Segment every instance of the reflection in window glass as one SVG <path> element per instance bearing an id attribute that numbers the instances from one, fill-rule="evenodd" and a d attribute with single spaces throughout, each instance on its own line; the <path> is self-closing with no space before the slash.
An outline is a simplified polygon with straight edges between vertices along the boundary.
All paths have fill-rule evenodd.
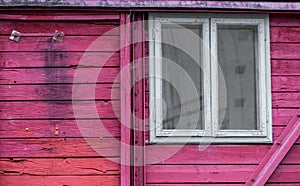
<path id="1" fill-rule="evenodd" d="M 225 115 L 224 118 L 219 118 L 220 129 L 229 129 L 254 130 L 258 128 L 257 126 L 256 85 L 256 69 L 255 65 L 257 58 L 257 26 L 218 26 L 217 34 L 218 36 L 218 62 L 225 79 L 227 95 L 226 99 L 224 97 L 223 92 L 219 91 L 219 115 L 225 111 Z M 227 103 L 225 108 L 220 105 L 224 102 L 224 99 Z"/>
<path id="2" fill-rule="evenodd" d="M 194 83 L 199 97 L 191 97 L 184 101 L 181 100 L 177 90 L 169 82 L 162 80 L 162 97 L 165 102 L 166 110 L 166 114 L 164 112 L 163 129 L 203 129 L 203 89 L 203 81 L 201 69 L 199 64 L 201 63 L 201 52 L 202 26 L 200 25 L 190 25 L 184 24 L 180 25 L 172 24 L 163 24 L 162 27 L 162 73 L 163 79 L 171 79 L 177 82 L 179 90 L 184 91 L 188 94 L 190 90 L 185 86 L 188 84 Z M 170 60 L 178 65 L 189 75 L 193 82 L 187 82 L 179 75 L 171 71 L 165 64 L 166 59 Z M 197 123 L 191 119 L 193 115 L 199 115 L 199 119 Z M 179 118 L 185 122 L 178 126 Z M 195 99 L 200 100 L 200 105 L 195 103 Z"/>

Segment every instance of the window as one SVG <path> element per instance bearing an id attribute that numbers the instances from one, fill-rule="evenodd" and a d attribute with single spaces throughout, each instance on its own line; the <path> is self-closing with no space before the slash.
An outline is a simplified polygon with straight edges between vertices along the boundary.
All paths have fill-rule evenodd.
<path id="1" fill-rule="evenodd" d="M 149 60 L 150 104 L 150 141 L 156 143 L 180 143 L 184 142 L 193 143 L 268 143 L 272 141 L 271 102 L 269 45 L 269 23 L 267 15 L 226 15 L 208 14 L 204 15 L 198 14 L 150 14 L 149 19 L 149 42 L 150 56 Z"/>

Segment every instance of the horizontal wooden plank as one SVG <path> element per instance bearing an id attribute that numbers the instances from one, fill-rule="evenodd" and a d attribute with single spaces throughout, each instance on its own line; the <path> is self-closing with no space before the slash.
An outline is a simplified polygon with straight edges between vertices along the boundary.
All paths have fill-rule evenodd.
<path id="1" fill-rule="evenodd" d="M 233 183 L 219 184 L 218 182 L 217 186 L 242 186 L 245 184 L 231 184 Z M 146 184 L 146 186 L 170 186 L 170 184 L 166 183 L 164 184 Z M 199 186 L 204 185 L 217 185 L 214 183 L 200 183 L 196 184 L 188 184 L 189 185 L 193 185 L 195 186 L 198 185 L 196 186 L 201 185 Z M 176 184 L 172 183 L 172 186 L 186 186 L 187 184 Z"/>
<path id="2" fill-rule="evenodd" d="M 81 186 L 85 185 L 94 186 L 119 186 L 120 184 L 120 176 L 115 175 L 113 176 L 0 176 L 0 185 L 11 186 L 15 186 L 20 185 L 24 186 L 41 185 L 46 186 L 61 185 L 68 186 L 66 185 L 75 186 Z"/>
<path id="3" fill-rule="evenodd" d="M 9 158 L 0 158 L 0 175 L 24 175 L 45 176 L 49 176 L 53 175 L 60 176 L 68 176 L 75 175 L 79 176 L 90 175 L 116 175 L 120 173 L 120 165 L 115 162 L 119 162 L 119 158 L 114 158 L 114 162 L 111 161 L 105 158 L 17 158 L 13 159 Z"/>
<path id="4" fill-rule="evenodd" d="M 17 54 L 8 52 L 0 52 L 0 68 L 13 68 L 44 67 L 76 67 L 80 68 L 85 67 L 120 67 L 120 58 L 119 53 L 103 52 L 29 52 L 31 53 L 25 52 L 18 52 Z"/>
<path id="5" fill-rule="evenodd" d="M 55 84 L 49 85 L 0 85 L 0 100 L 9 100 L 13 101 L 24 100 L 72 100 L 72 94 L 83 95 L 78 98 L 81 100 L 120 100 L 120 95 L 119 84 L 79 84 L 75 86 L 71 85 L 63 84 L 59 85 Z M 90 93 L 82 90 L 95 90 L 95 94 Z"/>
<path id="6" fill-rule="evenodd" d="M 281 125 L 282 126 L 286 126 L 288 122 L 293 116 L 296 113 L 298 109 L 296 108 L 290 109 L 292 108 L 287 109 L 281 108 L 282 109 L 278 108 L 273 108 L 272 111 L 272 118 L 273 126 Z"/>
<path id="7" fill-rule="evenodd" d="M 272 75 L 277 75 L 275 76 L 282 75 L 300 75 L 300 60 L 272 60 L 271 63 L 271 69 Z"/>
<path id="8" fill-rule="evenodd" d="M 224 164 L 229 165 L 256 165 L 260 162 L 262 158 L 269 149 L 270 145 L 214 145 L 210 145 L 205 146 L 193 145 L 178 146 L 172 145 L 162 145 L 148 146 L 145 153 L 150 155 L 146 157 L 146 162 L 157 165 L 220 165 Z M 294 145 L 282 163 L 285 164 L 300 164 L 300 159 L 297 157 L 300 151 L 300 145 Z M 169 156 L 165 155 L 169 154 Z"/>
<path id="9" fill-rule="evenodd" d="M 271 43 L 271 58 L 274 59 L 300 59 L 300 43 L 294 44 L 296 43 Z"/>
<path id="10" fill-rule="evenodd" d="M 300 43 L 300 27 L 271 27 L 270 30 L 270 42 L 277 42 L 294 43 Z"/>
<path id="11" fill-rule="evenodd" d="M 282 92 L 286 91 L 295 92 L 300 92 L 300 76 L 280 76 L 276 77 L 272 77 L 271 79 L 272 83 L 272 91 Z M 296 66 L 295 68 L 297 68 Z"/>
<path id="12" fill-rule="evenodd" d="M 63 42 L 55 41 L 50 37 L 21 37 L 20 41 L 17 43 L 13 41 L 9 40 L 8 36 L 0 36 L 0 47 L 1 45 L 0 51 L 6 51 L 13 52 L 26 51 L 30 52 L 43 51 L 55 52 L 53 51 L 75 51 L 79 52 L 92 51 L 106 51 L 115 52 L 119 50 L 119 36 L 65 36 Z"/>
<path id="13" fill-rule="evenodd" d="M 147 183 L 186 183 L 184 184 L 193 183 L 202 183 L 207 182 L 214 183 L 221 182 L 231 183 L 244 182 L 254 169 L 256 167 L 253 165 L 217 165 L 205 165 L 201 166 L 187 165 L 155 165 L 151 166 L 147 166 L 146 169 Z"/>
<path id="14" fill-rule="evenodd" d="M 43 15 L 36 14 L 34 15 L 23 15 L 17 14 L 19 15 L 6 14 L 2 13 L 4 14 L 0 14 L 0 19 L 5 20 L 18 20 L 37 21 L 52 21 L 57 20 L 64 21 L 68 20 L 72 21 L 87 20 L 105 20 L 103 21 L 112 20 L 117 20 L 120 18 L 119 14 L 108 14 L 88 15 L 83 15 L 85 14 L 79 15 L 57 15 L 59 14 L 56 15 L 52 13 Z"/>
<path id="15" fill-rule="evenodd" d="M 184 184 L 193 183 L 206 183 L 204 182 L 213 183 L 238 183 L 245 182 L 252 172 L 256 166 L 252 165 L 209 165 L 197 166 L 191 165 L 187 166 L 181 165 L 155 165 L 146 167 L 147 183 L 186 183 Z M 269 182 L 300 182 L 300 177 L 296 176 L 299 171 L 300 165 L 281 165 L 277 170 L 276 176 L 272 176 Z"/>
<path id="16" fill-rule="evenodd" d="M 101 121 L 97 120 L 82 120 L 78 121 L 74 120 L 4 120 L 0 121 L 0 138 L 4 139 L 11 138 L 27 138 L 64 137 L 92 137 L 107 136 L 120 137 L 120 124 L 119 120 L 115 119 L 102 119 Z M 102 131 L 96 130 L 100 127 L 104 127 L 107 131 L 101 130 Z"/>
<path id="17" fill-rule="evenodd" d="M 39 101 L 35 102 L 27 101 L 22 102 L 0 102 L 0 119 L 44 119 L 48 118 L 53 119 L 58 119 L 89 118 L 116 118 L 119 113 L 120 101 L 78 101 L 74 102 L 70 101 Z M 94 108 L 96 105 L 96 109 Z M 76 114 L 75 116 L 74 111 Z"/>
<path id="18" fill-rule="evenodd" d="M 280 165 L 275 171 L 270 178 L 267 183 L 288 183 L 290 182 L 295 183 L 299 183 L 300 185 L 300 175 L 299 177 L 300 169 L 300 165 Z"/>
<path id="19" fill-rule="evenodd" d="M 190 165 L 213 164 L 257 164 L 264 155 L 268 150 L 271 147 L 267 145 L 209 145 L 205 146 L 193 145 L 180 146 L 172 145 L 157 145 L 153 146 L 148 146 L 145 153 L 150 155 L 146 157 L 146 162 L 155 162 L 155 164 L 173 165 L 180 164 Z M 170 156 L 166 157 L 166 154 L 170 154 Z M 158 152 L 164 152 L 163 154 Z"/>
<path id="20" fill-rule="evenodd" d="M 0 35 L 10 35 L 13 29 L 21 33 L 54 33 L 55 30 L 59 30 L 63 32 L 67 36 L 74 35 L 78 36 L 79 35 L 104 35 L 102 34 L 109 35 L 119 35 L 119 30 L 118 25 L 106 24 L 100 21 L 62 21 L 56 22 L 50 21 L 52 22 L 46 21 L 41 22 L 31 21 L 1 21 Z"/>
<path id="21" fill-rule="evenodd" d="M 300 152 L 300 146 L 298 145 L 293 145 L 292 147 L 282 161 L 281 164 L 296 164 L 300 165 L 300 160 L 299 156 Z M 298 140 L 299 142 L 299 139 Z"/>
<path id="22" fill-rule="evenodd" d="M 111 83 L 115 81 L 119 82 L 118 76 L 119 68 L 86 68 L 82 69 L 68 68 L 41 68 L 35 69 L 4 69 L 0 70 L 0 84 L 44 84 L 75 83 Z"/>
<path id="23" fill-rule="evenodd" d="M 97 157 L 101 156 L 108 157 L 120 156 L 120 144 L 117 139 L 111 138 L 88 138 L 89 144 L 85 139 L 81 138 L 44 138 L 40 139 L 4 139 L 0 140 L 0 157 L 11 157 L 15 158 L 22 157 Z"/>
<path id="24" fill-rule="evenodd" d="M 272 13 L 274 14 L 270 14 L 270 26 L 284 27 L 287 26 L 300 27 L 300 21 L 299 23 L 300 15 L 298 14 L 276 14 Z"/>
<path id="25" fill-rule="evenodd" d="M 299 108 L 300 102 L 300 93 L 298 92 L 294 93 L 272 93 L 272 107 L 275 108 L 285 108 L 283 107 L 289 108 L 293 107 L 294 108 Z"/>

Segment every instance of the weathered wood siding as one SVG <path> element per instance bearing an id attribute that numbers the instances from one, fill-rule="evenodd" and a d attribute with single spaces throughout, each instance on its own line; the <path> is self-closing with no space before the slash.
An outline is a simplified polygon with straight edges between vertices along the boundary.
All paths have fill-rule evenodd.
<path id="1" fill-rule="evenodd" d="M 257 144 L 258 145 L 251 144 L 231 145 L 222 144 L 218 145 L 210 145 L 206 150 L 199 150 L 199 146 L 195 145 L 188 145 L 179 150 L 176 154 L 167 159 L 162 159 L 160 163 L 153 164 L 146 166 L 146 180 L 148 185 L 177 185 L 200 184 L 206 185 L 211 184 L 226 185 L 230 184 L 237 185 L 243 185 L 254 170 L 262 158 L 269 149 L 271 145 Z M 275 141 L 281 132 L 300 106 L 300 15 L 286 14 L 270 14 L 271 55 L 272 77 L 272 97 L 273 119 L 273 138 Z M 268 181 L 269 185 L 287 184 L 296 185 L 300 185 L 300 160 L 299 156 L 300 150 L 300 139 L 298 139 L 274 173 Z M 161 148 L 157 147 L 152 149 L 150 145 L 147 149 L 146 156 L 148 162 L 154 159 L 159 160 L 162 156 L 156 152 L 160 150 L 166 153 L 177 147 L 173 145 L 161 145 Z M 150 156 L 157 153 L 156 157 Z M 146 92 L 146 97 L 148 96 L 148 92 Z"/>
<path id="2" fill-rule="evenodd" d="M 118 163 L 120 156 L 120 145 L 112 142 L 111 137 L 120 137 L 120 123 L 112 108 L 112 104 L 119 105 L 120 91 L 118 87 L 112 85 L 120 68 L 120 52 L 112 53 L 119 48 L 120 40 L 118 27 L 120 23 L 120 17 L 118 13 L 103 13 L 62 11 L 58 12 L 43 12 L 43 16 L 37 12 L 33 13 L 27 11 L 23 13 L 0 13 L 0 159 L 0 186 L 17 185 L 29 186 L 39 185 L 120 185 L 120 167 Z M 102 136 L 102 141 L 99 145 L 103 154 L 96 153 L 86 142 L 77 126 L 72 106 L 72 85 L 75 73 L 80 67 L 89 77 L 89 72 L 103 68 L 97 80 L 95 97 L 85 94 L 78 102 L 81 106 L 83 112 L 89 113 L 89 107 L 85 100 L 95 100 L 98 111 L 101 114 L 103 123 L 111 134 L 111 136 Z M 64 32 L 66 36 L 63 42 L 54 42 L 51 37 L 22 37 L 19 43 L 12 42 L 8 38 L 12 30 L 16 30 L 22 33 L 53 33 L 56 29 Z M 95 119 L 87 117 L 80 120 L 87 120 L 87 127 L 90 131 L 99 124 Z M 86 52 L 87 47 L 100 36 L 104 38 L 98 47 Z M 87 66 L 78 65 L 84 53 L 89 63 Z M 81 83 L 80 88 L 85 89 L 88 85 L 85 79 L 79 79 L 76 83 Z M 89 136 L 91 140 L 98 141 L 99 135 Z M 105 37 L 103 34 L 112 29 L 116 29 Z M 115 160 L 115 163 L 103 157 L 107 156 Z M 107 62 L 103 59 L 112 55 Z"/>

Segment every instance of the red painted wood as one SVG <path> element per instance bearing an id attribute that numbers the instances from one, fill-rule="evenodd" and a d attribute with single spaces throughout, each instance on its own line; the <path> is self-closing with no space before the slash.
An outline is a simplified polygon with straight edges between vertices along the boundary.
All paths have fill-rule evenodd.
<path id="1" fill-rule="evenodd" d="M 147 147 L 147 154 L 151 155 L 153 156 L 147 156 L 147 162 L 159 162 L 156 164 L 163 165 L 218 165 L 226 164 L 229 165 L 239 165 L 258 164 L 261 159 L 269 149 L 271 147 L 268 145 L 258 145 L 252 144 L 254 145 L 210 145 L 207 149 L 203 150 L 199 149 L 199 146 L 191 145 L 187 145 L 179 149 L 179 151 L 172 156 L 167 159 L 163 158 L 165 153 L 174 151 L 180 147 L 173 146 L 167 146 L 161 145 L 161 147 Z M 300 145 L 295 145 L 288 154 L 282 163 L 287 164 L 299 164 L 300 160 L 297 156 L 297 154 L 300 150 Z M 158 151 L 163 151 L 164 154 L 159 154 Z"/>
<path id="2" fill-rule="evenodd" d="M 300 170 L 300 166 L 299 164 L 297 165 L 292 165 L 286 166 L 280 165 L 275 171 L 268 181 L 268 183 L 275 183 L 283 185 L 282 184 L 282 183 L 287 182 L 297 183 L 299 186 L 300 182 L 300 179 L 299 174 Z"/>
<path id="3" fill-rule="evenodd" d="M 165 184 L 147 184 L 147 186 L 167 186 L 171 185 L 167 183 Z M 198 185 L 196 186 L 201 185 L 217 185 L 214 183 L 204 183 L 200 184 L 202 183 L 198 183 L 196 184 L 192 184 L 194 185 Z M 172 186 L 183 186 L 192 185 L 190 184 L 176 184 L 172 183 Z M 243 186 L 243 184 L 232 184 L 230 183 L 230 186 Z M 220 183 L 216 184 L 219 186 L 228 186 L 229 184 L 218 184 Z"/>
<path id="4" fill-rule="evenodd" d="M 271 71 L 273 76 L 272 79 L 275 76 L 293 75 L 295 76 L 297 75 L 298 77 L 296 78 L 300 78 L 299 76 L 300 74 L 300 60 L 272 60 L 271 63 Z M 285 78 L 284 76 L 283 78 Z"/>
<path id="5" fill-rule="evenodd" d="M 299 18 L 300 20 L 300 15 L 298 14 L 280 14 L 272 13 L 274 14 L 270 14 L 270 26 L 284 27 L 288 26 L 299 27 L 300 25 Z"/>
<path id="6" fill-rule="evenodd" d="M 249 174 L 253 171 L 254 167 L 253 165 L 210 165 L 196 166 L 192 165 L 155 165 L 153 166 L 148 166 L 146 170 L 147 172 L 147 183 L 186 183 L 184 184 L 193 183 L 205 183 L 209 182 L 214 183 L 225 183 L 223 182 L 230 183 L 238 183 L 244 182 Z"/>
<path id="7" fill-rule="evenodd" d="M 271 148 L 266 154 L 260 162 L 259 164 L 253 173 L 249 178 L 246 183 L 246 185 L 262 185 L 266 183 L 272 174 L 285 156 L 299 137 L 300 133 L 300 117 L 299 119 L 300 110 L 298 111 L 297 111 L 293 117 L 289 122 L 279 137 L 274 143 Z"/>
<path id="8" fill-rule="evenodd" d="M 131 72 L 132 71 L 128 70 L 131 62 L 130 46 L 131 34 L 130 36 L 131 31 L 130 22 L 131 16 L 126 13 L 122 13 L 120 19 L 120 49 L 121 47 L 120 54 L 120 67 L 121 71 L 120 78 L 121 87 L 120 91 L 121 97 L 120 105 L 121 105 L 120 109 L 121 121 L 121 163 L 121 186 L 130 186 L 131 184 L 131 125 L 131 120 L 132 116 L 131 111 L 131 93 L 130 95 L 131 87 Z"/>
<path id="9" fill-rule="evenodd" d="M 93 144 L 95 149 L 101 149 L 101 154 L 99 154 L 87 143 L 85 139 L 81 138 L 40 138 L 36 139 L 4 139 L 0 140 L 0 157 L 11 157 L 15 158 L 24 157 L 60 157 L 97 157 L 101 156 L 110 157 L 120 156 L 120 143 L 117 143 L 115 139 L 105 138 L 90 138 L 89 141 Z"/>
<path id="10" fill-rule="evenodd" d="M 12 30 L 16 30 L 22 33 L 46 33 L 53 32 L 57 30 L 63 31 L 65 35 L 69 36 L 74 35 L 74 36 L 85 35 L 83 36 L 89 35 L 93 36 L 94 35 L 98 36 L 105 33 L 109 35 L 119 35 L 119 29 L 117 24 L 118 22 L 115 23 L 115 25 L 111 24 L 106 24 L 100 21 L 88 21 L 76 22 L 72 21 L 46 22 L 47 21 L 41 22 L 35 22 L 26 21 L 28 22 L 20 21 L 1 21 L 0 35 L 4 35 L 8 36 L 11 34 Z"/>
<path id="11" fill-rule="evenodd" d="M 300 165 L 300 160 L 299 156 L 300 152 L 300 149 L 299 145 L 293 145 L 292 147 L 287 154 L 283 159 L 280 164 L 285 165 L 290 164 L 297 165 L 295 164 Z M 298 140 L 299 142 L 299 139 Z M 276 170 L 275 171 L 276 173 Z"/>
<path id="12" fill-rule="evenodd" d="M 105 158 L 16 158 L 12 159 L 6 158 L 0 158 L 0 175 L 23 175 L 46 176 L 56 175 L 63 176 L 68 176 L 75 175 L 79 176 L 90 175 L 115 175 L 120 173 L 120 166 L 116 163 L 109 160 Z M 113 159 L 117 162 L 120 160 L 117 158 Z"/>
<path id="13" fill-rule="evenodd" d="M 270 10 L 285 11 L 299 11 L 300 3 L 292 2 L 268 2 L 234 1 L 202 1 L 176 0 L 169 0 L 167 4 L 165 0 L 158 0 L 154 1 L 148 0 L 141 1 L 137 0 L 133 0 L 129 1 L 125 0 L 113 0 L 107 1 L 101 0 L 97 1 L 91 0 L 85 0 L 84 2 L 80 2 L 72 0 L 67 0 L 63 2 L 47 2 L 47 3 L 43 1 L 29 2 L 22 0 L 16 2 L 11 0 L 7 0 L 2 3 L 2 6 L 6 7 L 7 6 L 22 7 L 25 5 L 44 7 L 59 7 L 63 6 L 72 7 L 93 7 L 116 8 L 152 8 L 159 9 L 163 8 L 167 9 L 180 8 L 205 9 L 233 9 L 250 10 L 248 9 L 257 10 Z"/>
<path id="14" fill-rule="evenodd" d="M 3 157 L 96 157 L 103 156 L 107 157 L 114 156 L 120 156 L 119 147 L 119 143 L 115 143 L 115 139 L 113 141 L 108 138 L 98 139 L 100 138 L 90 139 L 94 141 L 94 145 L 97 145 L 97 149 L 101 149 L 101 154 L 96 153 L 87 143 L 84 139 L 80 138 L 50 138 L 46 139 L 33 139 L 11 140 L 0 140 L 1 147 L 4 147 L 0 151 L 0 156 Z M 5 148 L 12 149 L 9 151 L 5 150 Z"/>
<path id="15" fill-rule="evenodd" d="M 294 115 L 297 111 L 299 109 L 293 108 L 295 109 L 290 109 L 284 108 L 280 109 L 276 108 L 277 109 L 273 108 L 272 111 L 272 117 L 273 126 L 278 125 L 282 126 L 286 126 L 289 121 Z"/>
<path id="16" fill-rule="evenodd" d="M 61 10 L 60 14 L 51 13 L 22 16 L 22 14 L 6 15 L 13 19 L 26 18 L 22 21 L 1 21 L 0 35 L 0 85 L 0 158 L 0 176 L 0 185 L 120 185 L 120 165 L 102 157 L 111 157 L 113 161 L 120 162 L 120 123 L 118 119 L 120 107 L 120 92 L 118 83 L 112 87 L 114 81 L 119 82 L 117 75 L 120 71 L 119 36 L 119 14 L 105 14 L 83 15 L 85 11 L 70 15 Z M 54 28 L 65 32 L 66 36 L 64 42 L 58 43 L 47 37 L 22 37 L 19 43 L 9 41 L 8 36 L 13 28 L 23 33 L 51 33 Z M 96 100 L 96 105 L 99 114 L 92 114 L 94 102 L 80 101 L 72 103 L 72 94 L 82 90 L 87 90 L 94 85 L 89 85 L 96 76 L 95 95 L 91 92 L 84 92 L 79 99 L 84 100 Z M 87 116 L 80 116 L 87 119 L 80 120 L 80 129 L 75 120 L 73 105 Z M 99 116 L 104 119 L 102 123 L 109 133 L 98 131 L 100 122 L 90 118 L 98 118 Z M 103 41 L 98 41 L 97 46 L 86 52 L 87 47 L 99 38 Z M 75 74 L 80 72 L 81 76 L 76 83 L 83 83 L 77 86 L 73 86 Z M 105 36 L 100 36 L 114 27 L 114 31 Z M 31 20 L 48 20 L 54 18 L 58 21 L 28 21 Z M 82 66 L 82 58 L 86 60 Z M 88 138 L 88 143 L 83 137 Z M 101 74 L 97 73 L 101 68 Z M 80 133 L 84 130 L 84 136 Z M 70 19 L 82 20 L 76 21 Z M 100 150 L 100 154 L 96 153 Z"/>
<path id="17" fill-rule="evenodd" d="M 300 41 L 300 28 L 298 27 L 271 27 L 270 32 L 270 41 L 273 42 L 278 42 L 295 43 L 299 43 Z"/>
<path id="18" fill-rule="evenodd" d="M 144 52 L 145 46 L 144 40 L 144 14 L 135 14 L 134 18 L 132 34 L 133 48 L 132 47 L 133 57 L 133 81 L 134 85 L 133 90 L 133 110 L 134 114 L 133 123 L 133 141 L 134 145 L 133 152 L 133 166 L 134 164 L 133 173 L 133 185 L 136 186 L 145 185 L 146 181 L 145 168 L 145 149 L 141 147 L 145 146 L 145 124 L 144 120 L 145 116 L 145 106 L 146 102 L 145 97 L 144 91 L 145 93 L 144 81 L 143 79 L 145 76 Z"/>
<path id="19" fill-rule="evenodd" d="M 78 21 L 83 20 L 105 20 L 103 21 L 112 20 L 118 20 L 119 18 L 119 14 L 112 14 L 106 15 L 108 14 L 90 15 L 14 15 L 4 14 L 0 14 L 0 19 L 5 20 L 21 20 L 40 21 L 50 21 L 57 20 L 64 21 L 69 20 L 74 21 L 74 20 Z"/>
<path id="20" fill-rule="evenodd" d="M 299 108 L 300 102 L 300 93 L 298 92 L 294 93 L 272 93 L 272 107 L 275 108 L 291 108 L 291 107 L 295 108 Z"/>
<path id="21" fill-rule="evenodd" d="M 120 184 L 120 177 L 116 175 L 114 176 L 60 176 L 16 176 L 12 175 L 14 176 L 0 176 L 0 184 L 2 185 L 11 186 L 20 185 L 24 186 L 41 185 L 45 186 L 62 185 L 80 186 L 88 184 L 90 186 L 119 186 Z"/>
<path id="22" fill-rule="evenodd" d="M 251 174 L 255 167 L 254 165 L 196 165 L 155 165 L 147 167 L 147 183 L 186 183 L 184 184 L 193 183 L 244 183 L 249 175 Z M 298 172 L 300 167 L 299 165 L 281 165 L 278 170 L 278 176 L 283 175 L 279 180 L 282 182 L 299 182 L 299 177 L 295 176 Z"/>
<path id="23" fill-rule="evenodd" d="M 272 80 L 272 91 L 275 92 L 299 92 L 300 90 L 300 76 L 279 76 L 277 77 L 272 77 L 271 82 Z"/>
<path id="24" fill-rule="evenodd" d="M 29 52 L 44 51 L 58 52 L 59 51 L 76 51 L 80 52 L 89 51 L 104 51 L 115 52 L 119 50 L 119 36 L 65 36 L 62 42 L 53 41 L 52 37 L 22 37 L 18 43 L 9 40 L 7 36 L 0 36 L 0 46 L 1 44 L 0 51 L 14 52 L 25 51 Z M 91 46 L 92 44 L 93 42 L 93 46 Z"/>
<path id="25" fill-rule="evenodd" d="M 60 118 L 67 119 L 71 119 L 75 118 L 73 110 L 74 108 L 81 111 L 81 117 L 88 118 L 116 118 L 119 113 L 119 107 L 120 101 L 96 101 L 96 106 L 98 114 L 96 116 L 93 112 L 95 103 L 92 101 L 80 101 L 72 103 L 71 101 L 38 101 L 34 102 L 30 101 L 25 101 L 23 102 L 1 102 L 0 107 L 1 112 L 0 113 L 0 119 L 62 119 Z M 115 112 L 113 106 L 114 104 Z"/>
<path id="26" fill-rule="evenodd" d="M 274 59 L 300 59 L 300 54 L 299 56 L 300 50 L 300 45 L 298 42 L 297 44 L 293 43 L 271 43 L 271 58 Z"/>
<path id="27" fill-rule="evenodd" d="M 161 145 L 160 148 L 157 144 L 155 148 L 148 145 L 146 154 L 152 155 L 147 157 L 147 162 L 161 162 L 160 164 L 166 165 L 171 164 L 199 165 L 200 164 L 256 164 L 267 151 L 270 147 L 267 145 L 263 145 L 259 146 L 255 145 L 213 145 L 207 146 L 209 147 L 202 151 L 198 145 L 187 145 L 183 147 L 172 145 Z M 180 150 L 175 154 L 167 159 L 162 159 L 165 153 L 173 151 L 177 149 Z M 164 154 L 155 153 L 160 151 L 165 152 Z"/>
<path id="28" fill-rule="evenodd" d="M 78 92 L 82 90 L 93 89 L 94 87 L 96 94 L 93 94 L 83 93 L 79 100 L 119 100 L 120 96 L 119 85 L 105 84 L 95 84 L 97 85 L 89 84 L 84 84 L 76 85 L 76 88 L 72 87 L 72 85 L 60 84 L 61 85 L 54 84 L 52 85 L 0 85 L 0 100 L 15 100 L 13 101 L 23 100 L 72 100 L 72 94 Z"/>
<path id="29" fill-rule="evenodd" d="M 93 132 L 101 125 L 104 126 L 111 136 L 120 137 L 120 124 L 119 120 L 115 119 L 102 119 L 100 124 L 99 120 L 80 120 L 80 130 L 76 120 L 4 120 L 0 121 L 0 138 L 3 139 L 12 138 L 10 139 L 17 138 L 36 138 L 59 137 L 97 137 L 107 135 L 104 131 L 102 135 L 99 131 L 97 133 Z M 80 132 L 82 131 L 86 132 L 83 134 L 90 134 L 85 136 Z"/>
<path id="30" fill-rule="evenodd" d="M 119 72 L 119 68 L 92 68 L 78 69 L 70 67 L 71 68 L 42 68 L 34 69 L 36 68 L 28 69 L 4 69 L 0 70 L 0 84 L 47 84 L 52 83 L 50 84 L 69 83 L 111 83 L 115 81 L 120 82 L 117 76 Z M 76 82 L 74 78 L 75 73 L 77 73 Z"/>
<path id="31" fill-rule="evenodd" d="M 81 68 L 86 67 L 120 67 L 120 61 L 119 53 L 103 52 L 69 52 L 71 53 L 65 52 L 30 52 L 30 57 L 28 57 L 28 52 L 18 52 L 17 55 L 13 55 L 9 52 L 0 52 L 0 68 L 17 68 L 38 67 L 42 68 L 49 67 L 74 67 L 72 68 L 79 67 Z"/>

